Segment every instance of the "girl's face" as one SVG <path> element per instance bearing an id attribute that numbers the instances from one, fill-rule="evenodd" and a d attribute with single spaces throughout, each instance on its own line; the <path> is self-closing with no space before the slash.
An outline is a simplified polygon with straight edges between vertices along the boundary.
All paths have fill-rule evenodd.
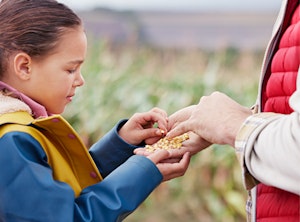
<path id="1" fill-rule="evenodd" d="M 31 98 L 45 107 L 49 113 L 56 114 L 62 113 L 64 110 L 66 105 L 71 102 L 74 95 L 76 87 L 82 86 L 84 84 L 84 80 L 81 74 L 81 67 L 86 55 L 87 43 L 86 35 L 81 27 L 74 29 L 67 29 L 52 53 L 42 58 L 33 59 L 30 67 L 31 69 L 31 74 L 30 83 L 26 89 L 28 89 L 24 93 Z"/>

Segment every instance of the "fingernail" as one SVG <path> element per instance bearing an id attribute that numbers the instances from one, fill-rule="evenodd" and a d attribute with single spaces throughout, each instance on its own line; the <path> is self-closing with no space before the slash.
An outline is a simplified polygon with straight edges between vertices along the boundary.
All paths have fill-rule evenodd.
<path id="1" fill-rule="evenodd" d="M 156 129 L 156 134 L 159 135 L 161 135 L 162 134 L 160 129 L 158 129 L 157 131 Z"/>

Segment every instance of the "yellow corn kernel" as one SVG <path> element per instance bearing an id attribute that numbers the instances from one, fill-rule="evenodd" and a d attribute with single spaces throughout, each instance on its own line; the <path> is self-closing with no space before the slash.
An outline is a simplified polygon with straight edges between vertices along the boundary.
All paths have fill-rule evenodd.
<path id="1" fill-rule="evenodd" d="M 189 137 L 188 133 L 184 133 L 184 134 L 178 136 L 171 139 L 169 138 L 163 138 L 158 141 L 154 144 L 150 145 L 146 145 L 145 147 L 148 152 L 153 152 L 160 149 L 170 150 L 171 149 L 178 149 L 182 147 L 182 142 L 183 142 L 189 139 Z"/>

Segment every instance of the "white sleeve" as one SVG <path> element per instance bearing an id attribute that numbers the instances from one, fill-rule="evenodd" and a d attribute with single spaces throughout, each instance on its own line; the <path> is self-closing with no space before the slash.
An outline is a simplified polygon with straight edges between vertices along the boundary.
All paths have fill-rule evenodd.
<path id="1" fill-rule="evenodd" d="M 243 170 L 244 182 L 247 189 L 250 189 L 259 182 L 272 186 L 300 195 L 300 170 L 299 166 L 300 158 L 300 76 L 298 71 L 297 89 L 290 99 L 290 105 L 294 110 L 294 112 L 288 115 L 284 115 L 272 113 L 259 113 L 251 116 L 245 121 L 237 136 L 235 145 L 238 157 Z"/>

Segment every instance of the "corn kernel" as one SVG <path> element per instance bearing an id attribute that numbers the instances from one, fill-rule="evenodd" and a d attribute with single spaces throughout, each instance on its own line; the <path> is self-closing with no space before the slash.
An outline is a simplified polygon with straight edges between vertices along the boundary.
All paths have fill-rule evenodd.
<path id="1" fill-rule="evenodd" d="M 178 136 L 171 139 L 169 138 L 163 138 L 158 141 L 154 144 L 150 145 L 146 145 L 145 147 L 148 152 L 153 152 L 160 149 L 170 150 L 171 149 L 178 149 L 182 147 L 182 142 L 183 142 L 189 139 L 189 137 L 188 133 L 184 133 L 184 134 Z"/>

